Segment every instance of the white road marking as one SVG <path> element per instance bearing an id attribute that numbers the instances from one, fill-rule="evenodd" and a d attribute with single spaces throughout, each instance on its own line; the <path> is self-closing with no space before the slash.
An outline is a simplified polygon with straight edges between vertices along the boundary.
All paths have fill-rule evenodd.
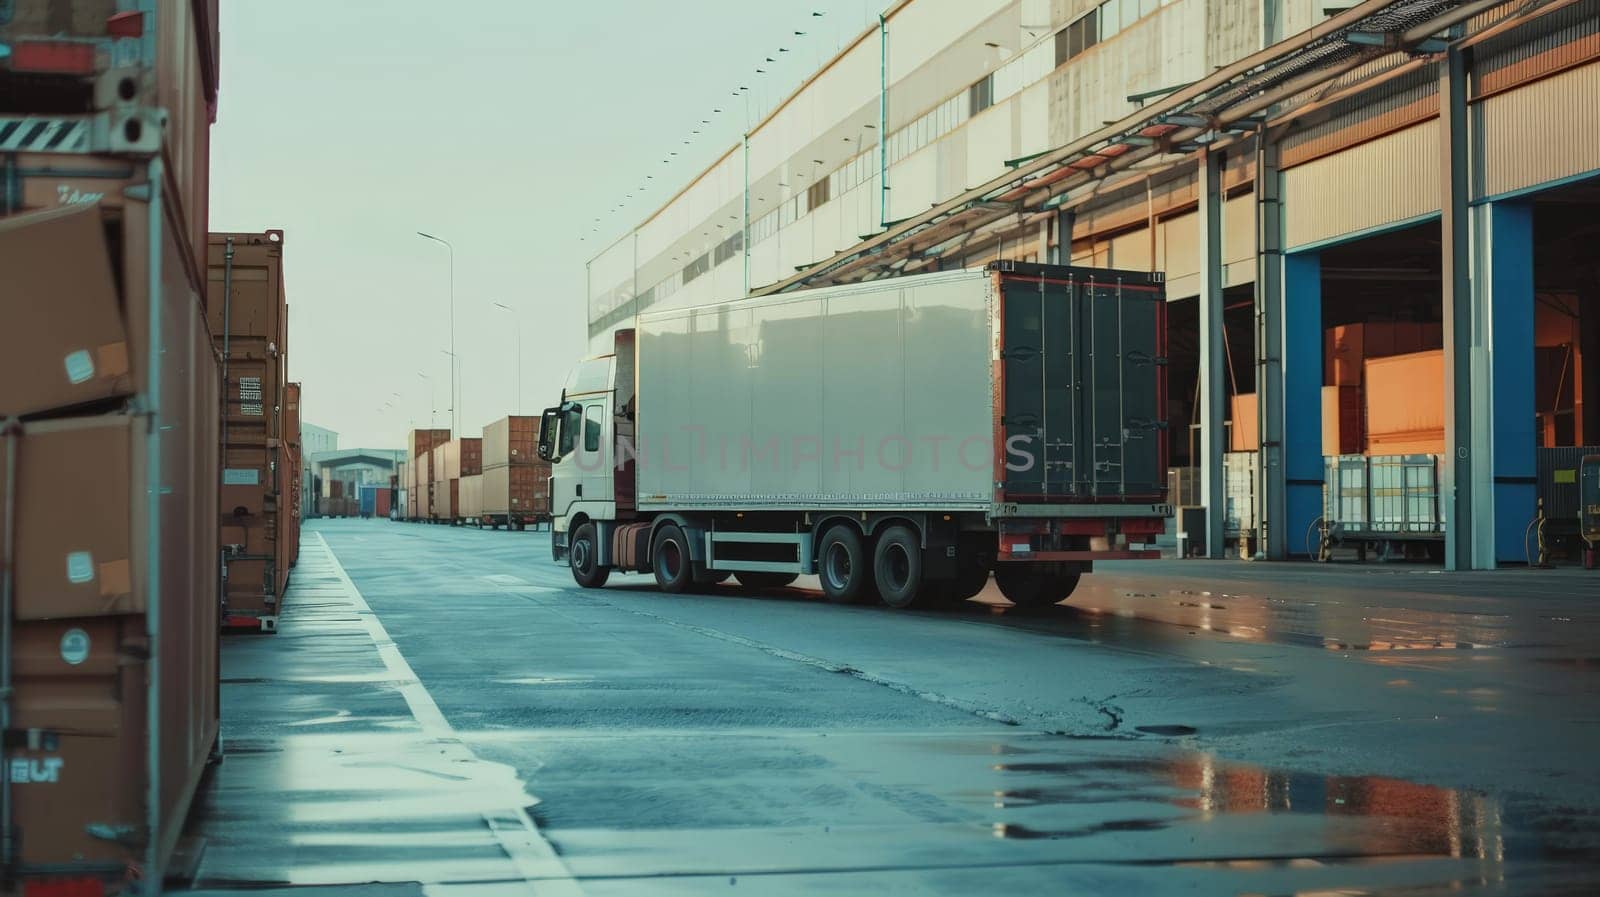
<path id="1" fill-rule="evenodd" d="M 404 683 L 398 689 L 424 732 L 457 760 L 484 764 L 460 738 L 414 672 L 321 533 L 316 535 L 341 583 L 346 587 L 392 679 Z M 483 813 L 484 821 L 518 871 L 530 885 L 536 881 L 539 896 L 575 897 L 582 894 L 581 888 L 521 804 L 514 801 L 502 810 Z M 453 890 L 451 885 L 424 885 L 425 892 L 434 897 L 443 897 Z M 519 780 L 516 784 L 518 792 L 527 795 Z"/>

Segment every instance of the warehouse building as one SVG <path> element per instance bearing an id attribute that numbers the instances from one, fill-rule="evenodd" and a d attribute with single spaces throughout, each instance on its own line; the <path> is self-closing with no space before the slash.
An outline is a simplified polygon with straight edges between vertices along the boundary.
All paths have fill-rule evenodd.
<path id="1" fill-rule="evenodd" d="M 1316 553 L 1339 536 L 1383 531 L 1385 550 L 1436 551 L 1452 570 L 1528 562 L 1541 492 L 1569 480 L 1582 446 L 1600 445 L 1600 412 L 1584 409 L 1600 392 L 1600 271 L 1593 248 L 1600 233 L 1600 0 L 1374 0 L 1334 10 L 1317 0 L 901 0 L 679 193 L 589 263 L 589 336 L 597 352 L 641 310 L 1010 260 L 1164 271 L 1171 301 L 1169 434 L 1176 503 L 1211 509 L 1184 524 L 1203 554 L 1221 556 L 1231 535 L 1270 559 Z M 1550 509 L 1555 530 L 1574 524 L 1563 492 Z"/>

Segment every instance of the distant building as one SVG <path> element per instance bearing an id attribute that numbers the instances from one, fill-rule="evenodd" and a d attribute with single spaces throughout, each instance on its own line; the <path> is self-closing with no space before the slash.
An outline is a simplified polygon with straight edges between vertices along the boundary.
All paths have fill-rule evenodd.
<path id="1" fill-rule="evenodd" d="M 356 495 L 360 485 L 373 484 L 387 486 L 405 457 L 404 449 L 371 449 L 357 448 L 331 451 L 306 456 L 306 471 L 315 478 L 315 493 L 303 508 L 307 508 L 306 516 L 320 516 L 320 508 L 316 499 L 331 496 L 333 482 L 341 483 L 341 494 L 348 497 Z"/>
<path id="2" fill-rule="evenodd" d="M 317 456 L 335 452 L 338 448 L 338 432 L 308 422 L 301 421 L 301 456 L 304 460 L 300 487 L 302 516 L 308 518 L 317 515 L 317 497 L 321 494 L 317 471 L 313 459 Z"/>

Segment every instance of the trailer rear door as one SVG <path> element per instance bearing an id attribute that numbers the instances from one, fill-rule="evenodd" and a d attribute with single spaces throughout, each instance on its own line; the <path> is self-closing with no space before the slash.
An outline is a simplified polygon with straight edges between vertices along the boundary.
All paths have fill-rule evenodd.
<path id="1" fill-rule="evenodd" d="M 999 272 L 1002 400 L 999 431 L 1004 437 L 1000 500 L 1016 502 L 1163 500 L 1165 491 L 1165 299 L 1160 274 L 1017 264 Z"/>

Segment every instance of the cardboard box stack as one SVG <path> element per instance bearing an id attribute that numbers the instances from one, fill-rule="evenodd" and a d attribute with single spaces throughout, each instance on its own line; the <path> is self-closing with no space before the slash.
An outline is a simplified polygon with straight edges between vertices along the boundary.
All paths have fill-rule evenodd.
<path id="1" fill-rule="evenodd" d="M 286 588 L 294 527 L 290 521 L 291 497 L 298 487 L 290 475 L 285 427 L 287 310 L 283 268 L 283 233 L 275 230 L 262 233 L 210 234 L 207 254 L 211 302 L 207 308 L 216 349 L 221 352 L 224 387 L 223 409 L 220 537 L 223 548 L 223 627 L 275 633 L 281 598 Z"/>
<path id="2" fill-rule="evenodd" d="M 7 188 L 0 192 L 0 547 L 7 632 L 0 649 L 13 679 L 0 699 L 8 721 L 0 756 L 11 811 L 0 819 L 0 864 L 6 871 L 5 893 L 126 893 L 163 879 L 217 735 L 217 507 L 218 369 L 205 314 L 206 282 L 199 264 L 206 224 L 209 130 L 217 83 L 216 3 L 162 3 L 130 15 L 115 1 L 13 0 L 0 18 L 0 91 L 8 111 L 32 121 L 6 138 Z"/>

